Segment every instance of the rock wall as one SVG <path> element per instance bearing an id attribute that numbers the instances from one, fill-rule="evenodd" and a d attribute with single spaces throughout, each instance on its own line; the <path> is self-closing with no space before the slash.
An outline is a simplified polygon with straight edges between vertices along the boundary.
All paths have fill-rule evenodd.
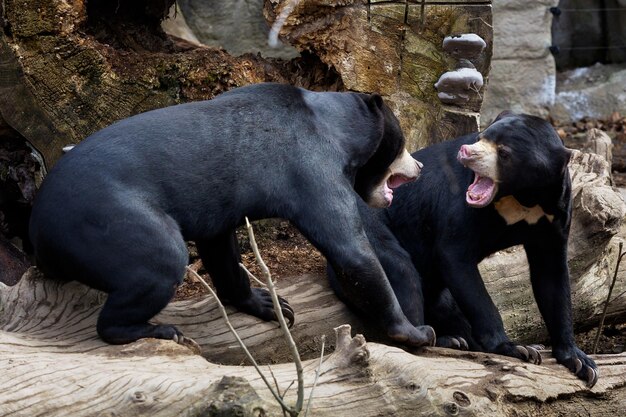
<path id="1" fill-rule="evenodd" d="M 201 43 L 211 46 L 222 47 L 231 54 L 236 55 L 247 53 L 260 53 L 265 57 L 292 58 L 299 55 L 296 49 L 288 45 L 281 45 L 276 48 L 269 47 L 267 41 L 269 27 L 262 15 L 264 0 L 231 0 L 226 2 L 222 0 L 178 0 L 177 3 L 191 30 Z"/>
<path id="2" fill-rule="evenodd" d="M 626 114 L 626 64 L 618 64 L 604 65 L 597 63 L 591 66 L 566 71 L 557 74 L 557 88 L 554 106 L 550 109 L 550 115 L 559 122 L 576 121 L 584 118 L 601 119 L 607 119 L 614 112 Z"/>
<path id="3" fill-rule="evenodd" d="M 556 77 L 555 62 L 549 50 L 552 40 L 551 35 L 552 15 L 548 9 L 558 5 L 558 0 L 543 0 L 530 2 L 523 0 L 505 0 L 493 2 L 493 47 L 492 66 L 481 113 L 481 125 L 487 125 L 503 110 L 532 113 L 541 116 L 547 116 L 550 108 L 555 102 Z"/>
<path id="4" fill-rule="evenodd" d="M 585 117 L 596 118 L 606 118 L 615 111 L 626 113 L 626 91 L 622 88 L 626 74 L 626 43 L 626 0 L 544 0 L 533 2 L 518 0 L 493 2 L 494 41 L 491 74 L 481 113 L 481 125 L 486 126 L 504 109 L 530 113 L 545 117 L 549 115 L 560 121 L 576 121 Z M 553 56 L 549 50 L 549 46 L 558 46 L 559 52 Z M 553 17 L 550 8 L 558 6 L 558 10 Z"/>

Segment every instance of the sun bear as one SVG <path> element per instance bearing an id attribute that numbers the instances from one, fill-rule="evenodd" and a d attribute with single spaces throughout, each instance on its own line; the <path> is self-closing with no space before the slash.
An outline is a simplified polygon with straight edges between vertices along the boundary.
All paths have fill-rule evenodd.
<path id="1" fill-rule="evenodd" d="M 291 86 L 267 83 L 238 88 L 207 101 L 188 103 L 143 113 L 117 122 L 91 135 L 62 157 L 49 173 L 37 194 L 29 224 L 37 265 L 48 276 L 79 281 L 109 294 L 97 321 L 97 332 L 106 343 L 123 344 L 147 337 L 180 340 L 183 334 L 171 324 L 156 325 L 148 322 L 169 303 L 183 277 L 188 260 L 186 241 L 193 241 L 222 301 L 264 320 L 275 319 L 270 296 L 264 289 L 251 288 L 247 275 L 239 268 L 240 256 L 234 230 L 247 216 L 250 220 L 272 217 L 287 218 L 323 253 L 338 272 L 341 287 L 363 311 L 373 311 L 372 322 L 382 328 L 393 339 L 409 345 L 433 344 L 435 332 L 428 326 L 414 326 L 406 319 L 363 229 L 356 202 L 364 200 L 379 207 L 391 204 L 394 188 L 417 177 L 421 166 L 404 150 L 405 141 L 395 116 L 377 94 L 313 92 Z M 288 318 L 293 321 L 293 311 L 285 300 L 280 301 Z"/>
<path id="2" fill-rule="evenodd" d="M 496 353 L 539 363 L 542 357 L 533 346 L 522 346 L 509 340 L 505 333 L 501 317 L 485 288 L 478 269 L 479 262 L 491 253 L 516 245 L 523 245 L 527 255 L 535 298 L 551 338 L 552 352 L 557 361 L 592 386 L 598 379 L 596 363 L 576 346 L 573 335 L 567 250 L 571 213 L 571 188 L 568 166 L 570 153 L 548 122 L 530 115 L 503 113 L 484 131 L 430 146 L 412 155 L 424 164 L 420 179 L 397 190 L 393 205 L 383 210 L 374 210 L 360 203 L 359 208 L 367 233 L 405 314 L 414 325 L 432 324 L 437 334 L 437 345 Z M 342 291 L 333 272 L 329 271 L 332 287 L 349 305 L 357 300 Z"/>

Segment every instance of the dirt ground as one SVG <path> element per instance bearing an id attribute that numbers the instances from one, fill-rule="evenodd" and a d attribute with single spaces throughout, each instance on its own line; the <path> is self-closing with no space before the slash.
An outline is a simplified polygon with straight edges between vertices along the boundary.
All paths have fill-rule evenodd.
<path id="1" fill-rule="evenodd" d="M 611 137 L 613 144 L 613 152 L 612 171 L 615 185 L 619 187 L 626 187 L 626 116 L 622 116 L 619 112 L 615 112 L 606 119 L 584 119 L 580 121 L 572 123 L 562 123 L 556 120 L 550 120 L 561 138 L 568 147 L 573 148 L 579 148 L 582 144 L 588 130 L 592 128 L 596 128 L 605 131 Z"/>
<path id="2" fill-rule="evenodd" d="M 293 277 L 305 274 L 325 274 L 326 263 L 324 257 L 300 234 L 298 230 L 287 221 L 276 219 L 269 219 L 253 223 L 256 242 L 262 257 L 269 269 L 273 278 L 284 285 Z M 244 228 L 238 228 L 237 236 L 241 250 L 242 262 L 250 272 L 263 281 L 260 269 L 256 261 L 249 243 L 247 232 Z M 179 288 L 175 299 L 184 299 L 206 291 L 201 285 L 188 276 Z M 202 266 L 194 246 L 190 244 L 190 263 L 199 268 L 198 272 L 210 283 L 210 278 Z"/>

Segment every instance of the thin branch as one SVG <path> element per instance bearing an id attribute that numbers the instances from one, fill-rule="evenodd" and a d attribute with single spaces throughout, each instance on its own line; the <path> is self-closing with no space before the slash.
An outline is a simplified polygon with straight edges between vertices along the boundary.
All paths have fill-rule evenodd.
<path id="1" fill-rule="evenodd" d="M 297 390 L 297 399 L 295 407 L 296 414 L 302 410 L 304 398 L 304 390 L 303 369 L 302 364 L 298 350 L 286 323 L 274 285 L 269 269 L 263 260 L 261 256 L 254 237 L 254 233 L 251 224 L 246 216 L 246 225 L 248 232 L 250 243 L 256 259 L 267 282 L 267 287 L 272 299 L 275 312 L 281 327 L 286 342 L 289 348 L 296 367 L 298 385 Z"/>
<path id="2" fill-rule="evenodd" d="M 244 270 L 247 274 L 249 278 L 253 280 L 258 284 L 264 287 L 267 287 L 267 285 L 263 282 L 260 280 L 249 271 L 243 263 L 239 263 L 240 268 Z"/>
<path id="3" fill-rule="evenodd" d="M 294 411 L 284 403 L 282 399 L 272 388 L 270 383 L 262 373 L 257 363 L 232 325 L 229 319 L 225 308 L 214 291 L 199 274 L 188 266 L 187 269 L 195 279 L 203 285 L 212 295 L 215 299 L 223 317 L 229 329 L 236 339 L 240 346 L 244 351 L 246 355 L 272 394 L 281 406 L 281 407 L 292 415 L 294 415 Z"/>
<path id="4" fill-rule="evenodd" d="M 288 391 L 293 385 L 296 382 L 293 380 L 292 379 L 291 383 L 290 383 L 282 394 L 283 398 L 285 396 Z"/>
<path id="5" fill-rule="evenodd" d="M 619 269 L 622 258 L 626 255 L 623 251 L 623 242 L 620 242 L 619 245 L 618 256 L 614 273 L 605 304 L 604 305 L 603 311 L 598 328 L 596 334 L 592 351 L 593 354 L 596 354 L 597 348 L 604 323 L 605 320 L 613 289 L 616 282 Z"/>
<path id="6" fill-rule="evenodd" d="M 469 89 L 473 91 L 478 95 L 479 99 L 483 100 L 482 99 L 482 95 L 480 94 L 480 90 L 476 85 L 475 83 L 472 83 Z"/>
<path id="7" fill-rule="evenodd" d="M 285 395 L 280 393 L 280 389 L 279 384 L 271 367 L 268 365 L 267 367 L 271 375 L 275 385 L 277 391 L 279 396 L 282 398 L 280 399 L 284 399 Z M 284 417 L 287 417 L 287 413 L 285 409 L 283 407 L 282 412 Z M 240 265 L 242 265 L 241 262 Z"/>
<path id="8" fill-rule="evenodd" d="M 324 354 L 325 342 L 326 338 L 324 333 L 321 338 L 321 351 L 319 363 L 315 373 L 315 378 L 312 386 L 304 416 L 307 417 L 312 403 L 313 396 L 314 390 L 317 384 L 319 376 L 320 376 L 321 370 Z"/>

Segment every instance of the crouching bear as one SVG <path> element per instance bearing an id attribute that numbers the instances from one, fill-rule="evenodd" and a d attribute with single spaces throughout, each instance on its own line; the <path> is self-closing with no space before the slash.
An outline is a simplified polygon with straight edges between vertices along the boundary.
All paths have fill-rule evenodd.
<path id="1" fill-rule="evenodd" d="M 459 347 L 505 355 L 539 363 L 542 356 L 531 346 L 521 346 L 509 340 L 504 330 L 501 317 L 485 288 L 478 269 L 479 261 L 496 251 L 521 243 L 526 251 L 535 298 L 550 335 L 553 355 L 562 364 L 591 386 L 598 380 L 596 364 L 575 345 L 572 326 L 569 275 L 566 256 L 571 214 L 571 184 L 567 166 L 570 154 L 547 121 L 532 116 L 503 113 L 487 130 L 431 146 L 412 155 L 425 164 L 420 179 L 397 190 L 394 204 L 386 210 L 376 211 L 361 205 L 359 209 L 366 224 L 366 232 L 385 270 L 404 312 L 414 325 L 431 324 L 436 329 L 438 346 Z M 356 300 L 342 292 L 331 271 L 331 284 L 349 304 Z"/>
<path id="2" fill-rule="evenodd" d="M 270 296 L 264 289 L 250 288 L 249 280 L 239 266 L 240 256 L 234 230 L 247 215 L 250 219 L 280 217 L 288 219 L 341 271 L 339 284 L 363 311 L 375 311 L 371 318 L 395 340 L 411 345 L 434 344 L 434 331 L 428 326 L 413 326 L 404 315 L 365 234 L 356 204 L 360 197 L 377 207 L 390 205 L 395 187 L 417 177 L 421 165 L 407 154 L 398 121 L 379 96 L 355 93 L 319 93 L 284 85 L 262 84 L 235 89 L 209 101 L 189 103 L 144 113 L 116 123 L 90 136 L 61 158 L 45 180 L 36 198 L 30 221 L 30 233 L 38 266 L 45 274 L 62 279 L 74 279 L 109 294 L 96 323 L 99 336 L 108 343 L 121 344 L 148 337 L 181 340 L 182 333 L 172 325 L 156 325 L 149 322 L 170 301 L 182 279 L 189 259 L 185 240 L 195 241 L 200 255 L 221 300 L 264 320 L 275 319 Z M 281 307 L 292 322 L 294 312 L 284 299 Z"/>

